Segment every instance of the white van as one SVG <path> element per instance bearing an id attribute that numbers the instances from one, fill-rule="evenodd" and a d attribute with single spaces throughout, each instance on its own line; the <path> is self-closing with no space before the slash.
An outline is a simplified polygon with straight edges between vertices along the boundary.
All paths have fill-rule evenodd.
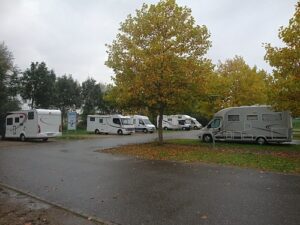
<path id="1" fill-rule="evenodd" d="M 292 141 L 292 118 L 289 112 L 285 111 L 281 112 L 274 112 L 270 106 L 242 106 L 240 107 L 232 107 L 221 110 L 215 114 L 213 119 L 208 124 L 208 125 L 200 130 L 199 138 L 205 142 L 211 142 L 213 137 L 217 140 L 228 141 L 233 141 L 256 142 L 259 144 L 264 144 L 268 142 L 288 142 Z"/>
<path id="2" fill-rule="evenodd" d="M 22 141 L 25 141 L 27 139 L 41 139 L 46 141 L 50 138 L 60 136 L 62 135 L 61 118 L 61 110 L 36 109 L 31 110 L 27 110 L 11 112 L 7 113 L 6 119 L 5 138 L 18 138 Z"/>
<path id="3" fill-rule="evenodd" d="M 133 124 L 135 128 L 135 131 L 141 131 L 145 133 L 149 133 L 147 132 L 153 133 L 156 129 L 154 125 L 152 124 L 147 116 L 137 115 L 133 115 L 132 118 Z"/>
<path id="4" fill-rule="evenodd" d="M 168 130 L 179 130 L 177 129 L 186 130 L 190 130 L 191 128 L 191 117 L 187 115 L 163 115 L 162 126 L 163 129 Z M 159 115 L 157 118 L 157 125 L 159 120 Z"/>
<path id="5" fill-rule="evenodd" d="M 197 121 L 196 118 L 191 117 L 191 128 L 196 129 L 201 129 L 203 127 L 202 124 Z"/>
<path id="6" fill-rule="evenodd" d="M 115 115 L 88 115 L 87 120 L 87 131 L 89 132 L 93 132 L 96 134 L 104 133 L 107 134 L 120 134 L 118 135 L 126 134 L 130 134 L 134 133 L 134 126 L 133 126 L 131 118 L 129 116 Z"/>

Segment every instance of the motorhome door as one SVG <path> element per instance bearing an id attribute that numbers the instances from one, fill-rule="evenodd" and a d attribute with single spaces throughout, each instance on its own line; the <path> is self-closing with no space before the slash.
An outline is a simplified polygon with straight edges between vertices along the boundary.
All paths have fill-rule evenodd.
<path id="1" fill-rule="evenodd" d="M 215 137 L 216 138 L 220 138 L 221 134 L 222 118 L 214 118 L 208 125 L 207 127 Z"/>
<path id="2" fill-rule="evenodd" d="M 141 119 L 139 119 L 138 122 L 138 130 L 143 130 L 144 127 L 145 129 L 145 125 L 143 120 Z"/>
<path id="3" fill-rule="evenodd" d="M 9 137 L 18 137 L 19 135 L 18 128 L 20 125 L 20 119 L 18 115 L 15 116 L 11 115 L 6 118 L 6 136 Z"/>

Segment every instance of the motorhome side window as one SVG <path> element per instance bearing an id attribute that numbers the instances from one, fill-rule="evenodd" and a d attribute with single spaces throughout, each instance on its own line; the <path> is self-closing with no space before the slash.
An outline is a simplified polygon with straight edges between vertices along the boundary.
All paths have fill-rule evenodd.
<path id="1" fill-rule="evenodd" d="M 262 114 L 262 120 L 265 121 L 278 121 L 282 120 L 282 114 L 280 113 L 276 113 L 278 114 Z"/>
<path id="2" fill-rule="evenodd" d="M 168 121 L 172 121 L 172 118 L 168 118 Z"/>
<path id="3" fill-rule="evenodd" d="M 258 120 L 258 115 L 247 115 L 247 120 Z"/>
<path id="4" fill-rule="evenodd" d="M 95 117 L 90 117 L 90 121 L 95 121 Z"/>
<path id="5" fill-rule="evenodd" d="M 239 115 L 228 115 L 228 121 L 239 121 L 240 119 L 239 120 Z"/>
<path id="6" fill-rule="evenodd" d="M 28 112 L 28 120 L 33 120 L 34 118 L 34 112 Z"/>
<path id="7" fill-rule="evenodd" d="M 19 123 L 19 117 L 15 117 L 15 123 Z"/>
<path id="8" fill-rule="evenodd" d="M 118 118 L 113 118 L 113 123 L 118 124 L 120 125 L 121 123 L 120 124 L 120 119 Z"/>
<path id="9" fill-rule="evenodd" d="M 7 125 L 12 125 L 13 123 L 13 118 L 7 118 Z"/>
<path id="10" fill-rule="evenodd" d="M 140 118 L 139 123 L 139 124 L 144 125 L 143 119 L 142 121 Z"/>
<path id="11" fill-rule="evenodd" d="M 185 120 L 178 120 L 179 125 L 185 125 Z"/>
<path id="12" fill-rule="evenodd" d="M 99 123 L 103 123 L 103 119 L 101 117 L 99 120 Z"/>

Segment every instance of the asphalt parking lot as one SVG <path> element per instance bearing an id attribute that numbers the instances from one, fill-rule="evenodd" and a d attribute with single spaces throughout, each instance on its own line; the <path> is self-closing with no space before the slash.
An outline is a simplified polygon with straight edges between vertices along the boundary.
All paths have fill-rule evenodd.
<path id="1" fill-rule="evenodd" d="M 255 170 L 204 164 L 188 164 L 169 162 L 140 160 L 135 158 L 98 152 L 96 151 L 125 144 L 148 142 L 156 138 L 156 134 L 138 134 L 130 136 L 101 136 L 95 139 L 72 141 L 29 142 L 25 143 L 8 141 L 0 142 L 0 182 L 38 196 L 47 201 L 59 204 L 72 210 L 119 224 L 243 224 L 285 224 L 294 225 L 299 224 L 300 218 L 300 176 L 271 173 L 267 173 Z M 172 132 L 165 134 L 166 138 L 195 138 L 197 131 L 188 132 Z"/>

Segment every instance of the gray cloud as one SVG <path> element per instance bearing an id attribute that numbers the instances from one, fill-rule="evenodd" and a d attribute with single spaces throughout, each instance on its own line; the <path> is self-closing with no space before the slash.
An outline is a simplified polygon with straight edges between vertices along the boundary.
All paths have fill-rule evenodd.
<path id="1" fill-rule="evenodd" d="M 107 84 L 114 73 L 103 64 L 107 57 L 105 43 L 111 43 L 117 34 L 120 22 L 124 20 L 129 13 L 134 14 L 136 8 L 140 8 L 143 2 L 154 3 L 158 1 L 145 0 L 127 1 L 123 0 L 85 1 L 69 1 L 51 0 L 46 1 L 30 0 L 1 0 L 0 5 L 0 40 L 5 42 L 14 55 L 16 64 L 23 70 L 29 67 L 31 61 L 45 61 L 49 68 L 54 69 L 57 75 L 71 74 L 81 82 L 88 76 Z M 207 55 L 216 63 L 220 60 L 224 60 L 239 55 L 243 56 L 250 65 L 256 65 L 260 68 L 270 71 L 269 67 L 263 60 L 265 52 L 261 43 L 270 42 L 277 46 L 282 44 L 277 37 L 279 27 L 287 24 L 293 13 L 297 0 L 288 1 L 284 0 L 245 1 L 233 0 L 178 0 L 178 4 L 186 5 L 192 9 L 192 13 L 198 24 L 205 24 L 211 32 L 211 38 L 213 46 Z"/>

